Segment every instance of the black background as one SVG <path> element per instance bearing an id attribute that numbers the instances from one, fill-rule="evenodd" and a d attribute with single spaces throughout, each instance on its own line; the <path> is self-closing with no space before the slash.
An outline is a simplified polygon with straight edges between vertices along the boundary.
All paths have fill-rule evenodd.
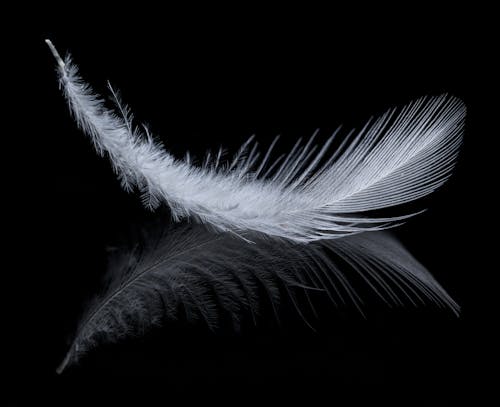
<path id="1" fill-rule="evenodd" d="M 96 9 L 69 11 L 57 22 L 48 18 L 48 10 L 30 10 L 31 20 L 19 18 L 15 55 L 5 65 L 13 65 L 19 77 L 7 77 L 8 87 L 13 90 L 13 128 L 9 130 L 18 150 L 13 157 L 5 156 L 12 174 L 21 174 L 7 195 L 22 212 L 23 223 L 12 236 L 15 269 L 4 291 L 8 306 L 5 328 L 9 340 L 2 368 L 9 378 L 6 399 L 12 405 L 32 405 L 43 401 L 55 406 L 133 402 L 145 406 L 157 400 L 170 405 L 195 398 L 239 404 L 250 399 L 304 399 L 316 406 L 324 396 L 330 405 L 343 405 L 364 397 L 407 405 L 445 405 L 449 401 L 484 395 L 483 369 L 492 354 L 486 351 L 489 325 L 483 322 L 480 290 L 490 270 L 483 259 L 487 244 L 479 231 L 489 218 L 488 210 L 479 210 L 478 199 L 491 185 L 484 175 L 484 153 L 494 146 L 487 118 L 491 112 L 492 60 L 491 34 L 485 16 L 438 14 L 436 9 L 419 15 L 413 9 L 386 20 L 333 10 L 308 14 L 304 11 L 168 10 L 160 16 L 153 10 L 138 12 L 126 19 Z M 462 307 L 461 318 L 433 307 L 393 309 L 375 305 L 365 319 L 351 312 L 331 311 L 313 333 L 297 319 L 278 329 L 267 323 L 240 336 L 207 333 L 202 329 L 179 326 L 132 343 L 98 351 L 82 364 L 58 377 L 55 373 L 84 302 L 97 289 L 105 264 L 105 248 L 145 215 L 137 195 L 123 193 L 106 159 L 98 158 L 87 138 L 75 126 L 57 86 L 54 61 L 42 39 L 50 37 L 62 53 L 70 50 L 84 77 L 101 93 L 105 93 L 108 78 L 141 122 L 145 122 L 177 157 L 189 150 L 198 154 L 222 144 L 232 153 L 252 133 L 265 145 L 277 134 L 282 134 L 281 149 L 286 150 L 301 136 L 310 136 L 318 127 L 324 140 L 340 125 L 359 128 L 367 118 L 423 95 L 450 93 L 463 99 L 468 108 L 464 146 L 453 178 L 422 205 L 430 210 L 397 230 L 397 235 Z"/>

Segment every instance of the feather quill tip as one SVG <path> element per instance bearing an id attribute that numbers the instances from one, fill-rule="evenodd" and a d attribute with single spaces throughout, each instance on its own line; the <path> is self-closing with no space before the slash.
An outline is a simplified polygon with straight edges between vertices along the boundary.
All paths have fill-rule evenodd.
<path id="1" fill-rule="evenodd" d="M 56 60 L 60 68 L 64 70 L 65 68 L 65 64 L 59 53 L 53 44 L 51 40 L 47 39 L 45 39 L 45 41 L 54 57 Z"/>
<path id="2" fill-rule="evenodd" d="M 71 351 L 68 351 L 64 359 L 58 367 L 57 366 L 56 373 L 60 375 L 65 369 L 69 362 L 71 354 Z"/>

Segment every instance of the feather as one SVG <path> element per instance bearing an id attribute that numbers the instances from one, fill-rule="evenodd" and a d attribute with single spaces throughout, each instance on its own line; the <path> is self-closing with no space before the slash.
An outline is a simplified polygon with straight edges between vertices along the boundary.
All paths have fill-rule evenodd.
<path id="1" fill-rule="evenodd" d="M 190 323 L 200 322 L 214 330 L 225 320 L 230 321 L 234 330 L 238 331 L 244 316 L 255 318 L 262 313 L 262 304 L 268 302 L 278 319 L 281 296 L 286 295 L 297 312 L 306 322 L 304 306 L 296 297 L 301 292 L 314 312 L 312 295 L 323 295 L 335 304 L 352 303 L 361 310 L 362 304 L 351 283 L 358 278 L 389 304 L 399 305 L 406 301 L 414 304 L 428 300 L 458 313 L 458 306 L 425 269 L 406 250 L 398 241 L 386 232 L 364 233 L 343 238 L 318 241 L 305 245 L 284 239 L 270 239 L 261 234 L 246 235 L 255 243 L 251 245 L 229 233 L 215 234 L 200 224 L 174 224 L 162 228 L 159 233 L 150 228 L 135 246 L 116 251 L 111 257 L 102 294 L 90 303 L 79 324 L 71 346 L 63 362 L 58 369 L 59 373 L 101 343 L 114 343 L 131 336 L 139 336 L 149 329 L 184 317 Z M 350 267 L 339 267 L 340 262 Z"/>
<path id="2" fill-rule="evenodd" d="M 46 40 L 57 60 L 60 83 L 71 110 L 79 125 L 90 137 L 99 153 L 108 155 L 123 185 L 128 190 L 137 186 L 143 193 L 145 203 L 153 208 L 162 203 L 169 205 L 174 221 L 189 217 L 221 231 L 228 231 L 240 235 L 252 231 L 301 242 L 309 242 L 327 238 L 336 238 L 364 231 L 375 231 L 392 226 L 415 214 L 384 216 L 374 215 L 373 211 L 405 204 L 426 196 L 444 183 L 450 175 L 460 148 L 466 107 L 458 98 L 446 96 L 420 98 L 401 109 L 394 109 L 367 123 L 357 134 L 352 133 L 333 155 L 327 156 L 334 135 L 320 148 L 313 145 L 314 136 L 305 143 L 298 141 L 289 154 L 272 162 L 271 153 L 278 140 L 274 140 L 262 159 L 251 139 L 246 142 L 230 163 L 221 166 L 219 153 L 213 160 L 209 155 L 200 168 L 192 164 L 188 153 L 185 160 L 174 159 L 149 133 L 134 127 L 128 109 L 121 104 L 116 93 L 111 89 L 119 114 L 107 109 L 102 101 L 80 77 L 77 68 L 70 59 L 62 60 L 51 42 Z"/>

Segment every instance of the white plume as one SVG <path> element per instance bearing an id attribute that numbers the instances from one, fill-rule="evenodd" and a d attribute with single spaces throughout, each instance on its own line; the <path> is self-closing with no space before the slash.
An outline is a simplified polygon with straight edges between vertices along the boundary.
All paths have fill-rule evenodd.
<path id="1" fill-rule="evenodd" d="M 303 145 L 299 140 L 289 154 L 272 162 L 271 154 L 276 138 L 261 159 L 256 147 L 248 140 L 231 162 L 221 166 L 219 154 L 200 167 L 190 164 L 189 156 L 183 161 L 174 158 L 146 132 L 142 132 L 132 125 L 128 109 L 122 106 L 113 92 L 120 114 L 116 114 L 105 107 L 103 102 L 79 76 L 76 66 L 68 58 L 64 63 L 51 43 L 47 42 L 58 61 L 60 82 L 72 111 L 81 128 L 89 135 L 100 153 L 107 153 L 125 188 L 139 187 L 148 205 L 154 207 L 163 202 L 168 205 L 175 220 L 190 217 L 224 231 L 229 231 L 241 235 L 246 231 L 255 231 L 300 242 L 339 237 L 367 230 L 379 230 L 395 224 L 412 215 L 382 217 L 373 215 L 372 211 L 408 203 L 429 194 L 445 182 L 449 176 L 459 150 L 465 114 L 464 104 L 457 98 L 446 96 L 420 98 L 400 110 L 394 109 L 369 122 L 331 157 L 326 156 L 333 137 L 320 147 L 313 145 L 314 136 Z"/>

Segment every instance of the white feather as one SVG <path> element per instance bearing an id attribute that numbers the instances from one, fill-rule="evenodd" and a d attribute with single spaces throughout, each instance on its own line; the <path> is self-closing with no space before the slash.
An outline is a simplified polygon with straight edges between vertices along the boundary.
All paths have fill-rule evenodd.
<path id="1" fill-rule="evenodd" d="M 69 59 L 64 63 L 50 42 L 48 42 L 58 61 L 61 84 L 72 111 L 81 128 L 89 135 L 100 153 L 107 153 L 125 188 L 137 186 L 143 191 L 147 205 L 154 207 L 163 202 L 168 204 L 175 220 L 190 217 L 224 231 L 230 231 L 240 235 L 246 231 L 255 231 L 300 242 L 339 237 L 368 230 L 379 230 L 390 226 L 412 215 L 383 217 L 374 215 L 369 212 L 411 202 L 432 192 L 446 181 L 450 174 L 459 150 L 465 114 L 464 104 L 457 98 L 445 96 L 422 98 L 399 110 L 391 110 L 375 120 L 371 120 L 330 158 L 326 157 L 333 135 L 317 153 L 312 138 L 304 145 L 299 141 L 287 156 L 272 162 L 270 153 L 275 144 L 275 140 L 262 160 L 251 140 L 245 143 L 230 165 L 220 166 L 220 153 L 213 161 L 208 158 L 203 166 L 197 167 L 190 163 L 189 154 L 185 161 L 177 160 L 150 136 L 132 125 L 128 109 L 121 106 L 115 93 L 113 93 L 120 111 L 119 115 L 107 109 L 102 101 L 79 76 L 76 66 Z"/>

